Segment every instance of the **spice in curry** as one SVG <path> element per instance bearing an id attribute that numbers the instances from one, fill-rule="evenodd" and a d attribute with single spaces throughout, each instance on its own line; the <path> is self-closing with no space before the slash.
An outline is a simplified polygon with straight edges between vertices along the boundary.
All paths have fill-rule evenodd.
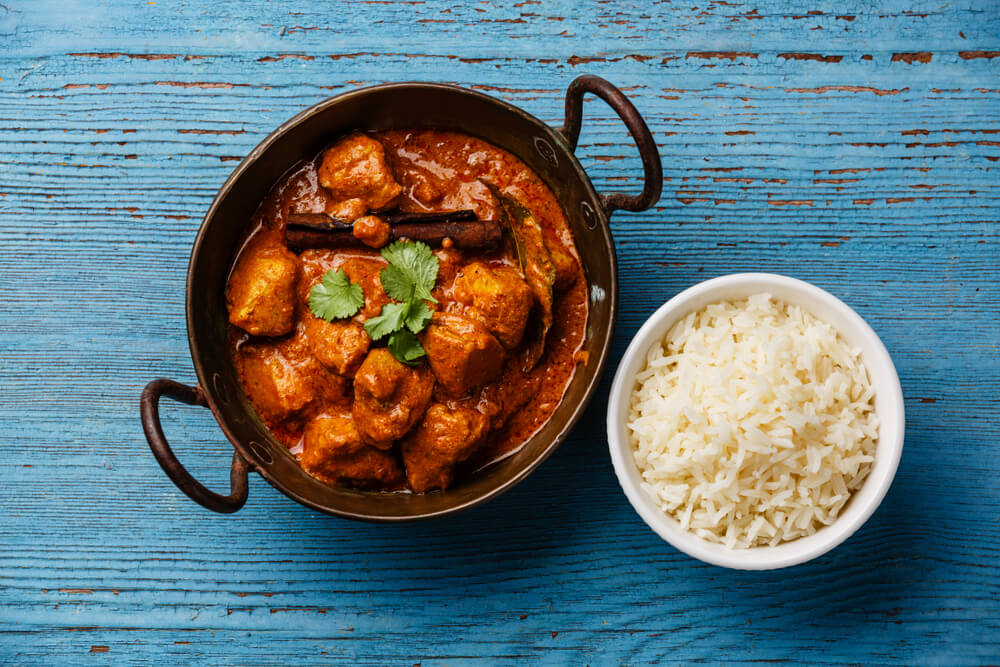
<path id="1" fill-rule="evenodd" d="M 308 473 L 329 484 L 384 491 L 442 489 L 517 450 L 553 415 L 579 363 L 587 363 L 583 348 L 587 315 L 586 283 L 569 225 L 553 193 L 522 161 L 498 147 L 471 136 L 437 129 L 350 134 L 285 176 L 259 205 L 226 287 L 232 354 L 247 396 L 275 438 L 288 447 Z M 297 219 L 313 226 L 296 236 Z"/>

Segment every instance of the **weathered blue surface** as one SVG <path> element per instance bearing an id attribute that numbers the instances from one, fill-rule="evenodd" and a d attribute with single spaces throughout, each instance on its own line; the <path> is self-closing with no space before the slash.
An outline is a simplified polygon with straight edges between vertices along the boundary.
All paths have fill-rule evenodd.
<path id="1" fill-rule="evenodd" d="M 0 664 L 123 663 L 306 664 L 340 658 L 352 663 L 592 663 L 812 661 L 835 663 L 983 664 L 1000 662 L 1000 360 L 1000 9 L 995 1 L 784 3 L 769 0 L 693 3 L 478 2 L 462 6 L 445 3 L 52 2 L 6 0 L 0 7 L 0 599 Z M 237 161 L 277 124 L 319 99 L 355 86 L 402 79 L 441 80 L 477 87 L 558 124 L 567 82 L 584 71 L 599 74 L 628 90 L 656 134 L 664 158 L 664 197 L 656 211 L 615 216 L 623 290 L 615 359 L 648 312 L 681 289 L 705 278 L 741 270 L 777 271 L 812 281 L 846 300 L 868 319 L 894 355 L 906 398 L 907 440 L 896 483 L 874 518 L 841 548 L 810 564 L 772 573 L 733 572 L 699 564 L 660 541 L 638 519 L 616 486 L 602 433 L 607 383 L 571 440 L 524 484 L 496 501 L 453 519 L 412 526 L 365 526 L 310 513 L 254 477 L 248 506 L 236 516 L 212 516 L 178 493 L 152 460 L 138 426 L 139 389 L 155 375 L 193 382 L 183 320 L 184 274 L 191 242 L 211 197 Z M 599 189 L 636 188 L 640 166 L 623 127 L 600 102 L 588 102 L 580 152 Z M 167 406 L 167 431 L 194 472 L 216 488 L 225 486 L 229 447 L 203 410 Z"/>

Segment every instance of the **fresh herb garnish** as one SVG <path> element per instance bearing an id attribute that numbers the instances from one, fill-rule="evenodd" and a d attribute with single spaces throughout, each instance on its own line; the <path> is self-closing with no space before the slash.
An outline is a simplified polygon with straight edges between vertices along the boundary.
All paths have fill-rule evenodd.
<path id="1" fill-rule="evenodd" d="M 389 339 L 388 348 L 393 356 L 400 361 L 407 364 L 411 364 L 416 362 L 425 355 L 425 351 L 416 336 L 407 329 L 403 329 L 391 335 Z"/>
<path id="2" fill-rule="evenodd" d="M 380 277 L 383 287 L 389 296 L 395 300 L 409 302 L 415 297 L 435 303 L 438 301 L 430 294 L 436 281 L 439 265 L 438 260 L 428 245 L 422 242 L 397 241 L 381 250 L 381 254 L 391 264 L 380 272 Z"/>
<path id="3" fill-rule="evenodd" d="M 371 338 L 376 341 L 392 333 L 401 329 L 404 325 L 409 307 L 409 303 L 391 303 L 384 305 L 379 315 L 366 321 L 364 325 L 366 331 Z"/>
<path id="4" fill-rule="evenodd" d="M 353 317 L 364 304 L 364 296 L 360 284 L 350 282 L 342 268 L 335 271 L 331 270 L 326 272 L 319 283 L 311 288 L 308 301 L 310 309 L 315 316 L 330 321 L 344 318 Z"/>
<path id="5" fill-rule="evenodd" d="M 416 334 L 423 330 L 431 320 L 433 313 L 423 300 L 419 299 L 411 303 L 409 311 L 405 318 L 405 323 L 408 330 L 414 334 Z"/>
<path id="6" fill-rule="evenodd" d="M 426 354 L 416 335 L 431 321 L 432 312 L 425 301 L 438 302 L 431 294 L 440 267 L 437 258 L 427 244 L 420 242 L 397 241 L 381 250 L 381 254 L 390 264 L 380 272 L 380 280 L 385 291 L 396 303 L 385 304 L 379 315 L 365 322 L 365 330 L 374 341 L 389 335 L 388 348 L 395 358 L 401 362 L 412 365 Z"/>

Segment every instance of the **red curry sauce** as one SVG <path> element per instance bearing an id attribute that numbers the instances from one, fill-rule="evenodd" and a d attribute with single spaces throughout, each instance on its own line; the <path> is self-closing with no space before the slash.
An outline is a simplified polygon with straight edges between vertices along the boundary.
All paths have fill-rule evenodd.
<path id="1" fill-rule="evenodd" d="M 552 322 L 541 361 L 528 373 L 522 372 L 523 349 L 508 350 L 500 380 L 458 399 L 435 390 L 434 399 L 450 407 L 465 406 L 496 415 L 490 425 L 497 425 L 461 467 L 462 472 L 473 470 L 517 450 L 553 415 L 580 361 L 588 314 L 586 281 L 566 218 L 551 190 L 517 157 L 482 140 L 454 132 L 428 130 L 379 132 L 368 135 L 380 141 L 402 192 L 395 206 L 404 211 L 474 210 L 480 219 L 497 219 L 497 203 L 481 180 L 489 181 L 527 207 L 542 226 L 547 247 L 562 260 Z M 312 418 L 350 409 L 352 397 L 351 379 L 334 374 L 316 360 L 305 341 L 309 291 L 328 270 L 341 268 L 364 289 L 365 304 L 354 320 L 361 322 L 377 315 L 389 299 L 381 287 L 378 274 L 387 264 L 377 249 L 311 249 L 300 253 L 292 333 L 278 337 L 256 336 L 229 324 L 231 349 L 249 398 L 274 436 L 295 453 L 301 452 L 304 430 Z M 335 203 L 318 178 L 321 155 L 289 172 L 269 193 L 253 216 L 250 234 L 240 256 L 272 244 L 282 244 L 286 214 L 329 212 Z M 463 305 L 454 299 L 453 286 L 458 270 L 474 261 L 493 267 L 518 267 L 512 243 L 507 238 L 499 249 L 487 251 L 435 250 L 440 270 L 433 294 L 439 302 L 432 308 L 444 312 L 461 312 Z M 271 363 L 281 372 L 296 373 L 295 377 L 308 378 L 315 385 L 309 396 L 279 410 L 266 404 L 269 398 L 255 388 L 256 376 L 248 376 L 248 364 Z M 372 488 L 405 488 L 405 484 L 381 484 Z M 372 349 L 385 345 L 372 342 Z"/>

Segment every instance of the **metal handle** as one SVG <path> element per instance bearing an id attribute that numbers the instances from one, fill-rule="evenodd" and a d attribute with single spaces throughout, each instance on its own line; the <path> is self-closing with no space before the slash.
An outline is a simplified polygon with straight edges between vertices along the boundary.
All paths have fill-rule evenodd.
<path id="1" fill-rule="evenodd" d="M 221 513 L 233 513 L 242 508 L 248 498 L 248 479 L 249 465 L 238 453 L 234 452 L 230 478 L 231 484 L 230 494 L 226 496 L 211 491 L 193 478 L 176 457 L 166 440 L 159 420 L 159 399 L 163 395 L 190 405 L 208 406 L 200 387 L 192 387 L 165 379 L 158 379 L 149 383 L 143 391 L 141 399 L 141 415 L 143 428 L 149 445 L 155 457 L 164 471 L 180 490 L 193 500 L 209 510 Z"/>
<path id="2" fill-rule="evenodd" d="M 582 123 L 582 112 L 583 98 L 586 93 L 593 93 L 606 102 L 617 114 L 625 124 L 638 147 L 644 170 L 644 186 L 640 195 L 629 195 L 625 193 L 615 193 L 600 195 L 608 216 L 615 210 L 642 211 L 648 209 L 659 200 L 662 189 L 662 170 L 659 152 L 652 134 L 644 120 L 631 102 L 619 89 L 603 78 L 593 75 L 582 75 L 571 83 L 566 93 L 564 126 L 560 130 L 569 144 L 571 149 L 575 151 Z"/>

